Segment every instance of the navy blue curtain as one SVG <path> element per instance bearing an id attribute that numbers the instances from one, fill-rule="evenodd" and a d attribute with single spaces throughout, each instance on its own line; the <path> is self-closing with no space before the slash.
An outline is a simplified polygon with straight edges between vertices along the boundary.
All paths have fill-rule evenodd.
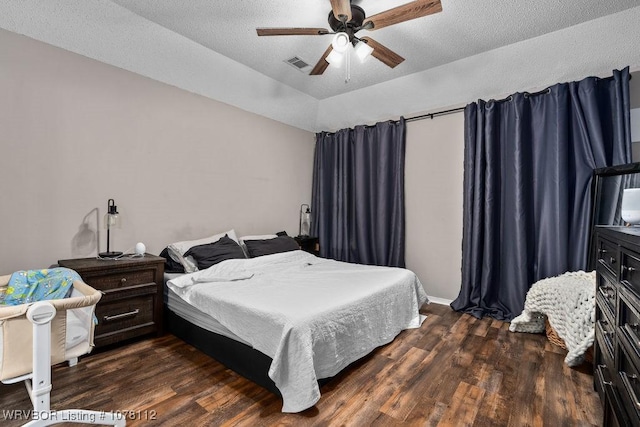
<path id="1" fill-rule="evenodd" d="M 321 256 L 343 261 L 373 265 L 405 267 L 404 249 L 405 243 L 404 163 L 405 155 L 405 122 L 402 118 L 398 121 L 381 122 L 373 126 L 358 126 L 353 129 L 343 129 L 334 133 L 323 132 L 316 134 L 312 198 L 312 221 L 311 234 L 319 238 Z"/>
<path id="2" fill-rule="evenodd" d="M 569 271 L 584 270 L 588 264 L 588 246 L 590 230 L 591 186 L 593 168 L 629 163 L 631 159 L 629 87 L 628 68 L 606 79 L 591 77 L 578 82 L 557 84 L 538 94 L 517 93 L 502 101 L 480 101 L 465 106 L 465 117 L 462 284 L 460 294 L 450 307 L 479 318 L 488 316 L 501 320 L 511 320 L 523 310 L 526 294 L 532 284 L 541 279 Z"/>

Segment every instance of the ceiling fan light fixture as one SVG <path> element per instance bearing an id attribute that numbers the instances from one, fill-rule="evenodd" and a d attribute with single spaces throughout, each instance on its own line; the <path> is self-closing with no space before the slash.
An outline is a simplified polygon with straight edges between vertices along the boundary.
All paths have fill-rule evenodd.
<path id="1" fill-rule="evenodd" d="M 346 63 L 347 75 L 344 82 L 349 82 L 350 70 L 350 47 L 360 46 L 357 50 L 358 57 L 362 61 L 371 55 L 389 67 L 394 68 L 404 61 L 405 59 L 390 49 L 368 37 L 362 37 L 362 41 L 368 44 L 356 43 L 361 40 L 355 35 L 362 30 L 375 30 L 438 13 L 443 11 L 441 0 L 414 0 L 383 11 L 368 17 L 363 9 L 354 3 L 362 0 L 331 0 L 331 9 L 328 15 L 328 23 L 331 30 L 323 28 L 290 27 L 278 28 L 256 28 L 257 36 L 290 36 L 305 35 L 318 36 L 332 34 L 334 35 L 331 45 L 326 49 L 309 74 L 315 76 L 323 74 L 329 65 Z M 337 53 L 327 59 L 331 52 Z"/>
<path id="2" fill-rule="evenodd" d="M 349 36 L 346 32 L 338 32 L 334 37 L 332 43 L 333 50 L 341 53 L 345 51 L 348 47 L 350 43 Z"/>
<path id="3" fill-rule="evenodd" d="M 355 46 L 354 50 L 355 52 L 357 57 L 359 58 L 360 62 L 365 62 L 366 59 L 370 56 L 374 49 L 366 43 L 362 41 L 359 41 Z"/>
<path id="4" fill-rule="evenodd" d="M 337 50 L 332 50 L 326 58 L 326 60 L 332 67 L 336 67 L 337 68 L 341 67 L 344 60 L 344 56 L 342 53 L 335 51 Z"/>

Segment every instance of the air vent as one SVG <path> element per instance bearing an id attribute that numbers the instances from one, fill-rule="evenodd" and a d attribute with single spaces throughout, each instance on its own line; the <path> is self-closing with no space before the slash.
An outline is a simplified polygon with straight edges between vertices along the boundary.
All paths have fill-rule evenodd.
<path id="1" fill-rule="evenodd" d="M 306 63 L 305 61 L 296 56 L 284 61 L 285 62 L 289 64 L 295 68 L 301 71 L 305 71 L 306 68 L 310 67 L 310 64 Z"/>

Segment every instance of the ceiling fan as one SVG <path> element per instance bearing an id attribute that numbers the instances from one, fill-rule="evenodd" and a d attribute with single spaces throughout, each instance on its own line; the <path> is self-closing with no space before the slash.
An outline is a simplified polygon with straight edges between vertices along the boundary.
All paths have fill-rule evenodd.
<path id="1" fill-rule="evenodd" d="M 403 62 L 404 58 L 369 37 L 357 37 L 356 33 L 362 30 L 375 30 L 436 13 L 441 12 L 442 8 L 440 0 L 416 0 L 371 16 L 367 17 L 363 9 L 347 0 L 330 0 L 332 9 L 329 13 L 328 22 L 332 31 L 322 28 L 257 28 L 257 36 L 306 35 L 323 35 L 334 34 L 334 39 L 310 73 L 310 75 L 322 75 L 333 58 L 340 59 L 334 52 L 344 52 L 350 43 L 354 46 L 358 55 L 370 54 L 388 66 L 393 68 Z"/>

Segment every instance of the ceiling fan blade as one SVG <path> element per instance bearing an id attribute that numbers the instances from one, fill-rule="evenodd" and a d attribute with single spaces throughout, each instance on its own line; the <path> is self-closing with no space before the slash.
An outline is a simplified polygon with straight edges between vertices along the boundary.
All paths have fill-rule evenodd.
<path id="1" fill-rule="evenodd" d="M 330 33 L 330 31 L 326 29 L 322 28 L 295 28 L 258 28 L 256 29 L 258 36 L 271 36 L 294 35 L 325 35 Z"/>
<path id="2" fill-rule="evenodd" d="M 333 49 L 332 45 L 330 44 L 320 59 L 316 64 L 312 70 L 311 69 L 310 75 L 321 75 L 325 71 L 329 64 L 326 60 L 326 57 L 330 54 Z"/>
<path id="3" fill-rule="evenodd" d="M 333 13 L 336 18 L 340 21 L 345 22 L 349 22 L 352 18 L 350 0 L 331 0 L 331 4 Z"/>
<path id="4" fill-rule="evenodd" d="M 399 23 L 422 17 L 442 11 L 442 6 L 440 0 L 416 0 L 405 4 L 371 16 L 365 20 L 363 27 L 371 30 L 375 30 Z M 372 24 L 372 27 L 368 27 Z"/>
<path id="5" fill-rule="evenodd" d="M 405 59 L 396 53 L 392 51 L 383 45 L 368 37 L 362 37 L 361 40 L 365 41 L 370 47 L 375 50 L 370 54 L 388 66 L 394 68 L 405 60 Z"/>

